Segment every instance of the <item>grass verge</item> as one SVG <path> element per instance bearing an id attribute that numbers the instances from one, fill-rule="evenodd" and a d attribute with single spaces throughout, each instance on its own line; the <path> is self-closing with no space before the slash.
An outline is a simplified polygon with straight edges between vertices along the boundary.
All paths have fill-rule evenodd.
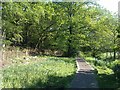
<path id="1" fill-rule="evenodd" d="M 116 77 L 112 68 L 113 67 L 117 64 L 118 64 L 119 61 L 120 63 L 120 60 L 113 61 L 109 62 L 107 62 L 103 60 L 98 60 L 96 63 L 96 60 L 92 57 L 87 57 L 84 59 L 94 67 L 94 69 L 98 70 L 97 71 L 97 77 L 98 83 L 100 88 L 113 88 L 117 89 L 115 90 L 120 89 L 120 80 L 116 79 Z"/>

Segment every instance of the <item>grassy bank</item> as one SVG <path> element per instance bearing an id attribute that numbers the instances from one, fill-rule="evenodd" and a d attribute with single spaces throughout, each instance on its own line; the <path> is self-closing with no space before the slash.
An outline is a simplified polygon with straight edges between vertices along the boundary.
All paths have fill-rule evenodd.
<path id="1" fill-rule="evenodd" d="M 86 59 L 85 57 L 86 61 L 90 63 L 94 68 L 95 70 L 96 68 L 97 73 L 97 77 L 98 83 L 100 88 L 113 88 L 120 89 L 120 80 L 117 78 L 116 77 L 115 73 L 113 69 L 115 66 L 115 65 L 120 64 L 120 60 L 111 61 L 107 60 L 101 60 L 103 59 L 99 60 L 96 61 L 95 58 L 91 57 L 86 57 Z"/>
<path id="2" fill-rule="evenodd" d="M 18 62 L 10 65 L 5 66 L 3 69 L 3 82 L 2 87 L 5 88 L 27 88 L 36 87 L 34 88 L 41 87 L 68 87 L 69 85 L 69 84 L 73 78 L 74 74 L 76 70 L 75 59 L 71 58 L 63 58 L 53 57 L 45 56 L 47 57 L 42 56 L 44 57 L 36 57 L 36 61 L 32 60 L 33 57 L 25 61 L 25 60 L 19 58 L 19 60 L 15 60 Z"/>

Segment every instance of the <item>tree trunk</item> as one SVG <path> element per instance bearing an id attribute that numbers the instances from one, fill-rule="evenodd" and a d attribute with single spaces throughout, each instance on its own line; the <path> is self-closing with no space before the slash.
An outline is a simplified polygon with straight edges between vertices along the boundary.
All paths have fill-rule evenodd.
<path id="1" fill-rule="evenodd" d="M 116 48 L 114 48 L 113 51 L 114 55 L 113 53 L 114 57 L 113 55 L 113 60 L 117 59 L 116 58 Z M 114 38 L 114 46 L 116 44 L 115 37 Z M 115 35 L 114 34 L 114 36 L 115 36 Z"/>
<path id="2" fill-rule="evenodd" d="M 116 57 L 116 51 L 115 48 L 113 52 L 114 54 L 113 58 L 115 61 Z"/>
<path id="3" fill-rule="evenodd" d="M 68 28 L 69 32 L 68 45 L 68 47 L 67 56 L 70 57 L 74 55 L 74 51 L 73 53 L 74 49 L 72 45 L 72 36 L 71 38 L 72 34 L 72 28 L 73 30 L 72 23 L 72 17 L 73 13 L 72 12 L 72 3 L 71 1 L 70 5 L 68 13 L 69 13 L 68 20 L 69 18 L 69 24 Z"/>

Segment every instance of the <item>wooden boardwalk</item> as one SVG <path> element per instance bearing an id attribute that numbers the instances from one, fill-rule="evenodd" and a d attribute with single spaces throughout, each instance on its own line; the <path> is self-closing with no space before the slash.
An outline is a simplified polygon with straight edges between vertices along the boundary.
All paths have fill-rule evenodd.
<path id="1" fill-rule="evenodd" d="M 76 61 L 78 69 L 77 70 L 75 77 L 72 81 L 70 85 L 70 88 L 98 88 L 98 83 L 96 79 L 96 76 L 93 71 L 94 69 L 82 59 L 77 58 Z"/>

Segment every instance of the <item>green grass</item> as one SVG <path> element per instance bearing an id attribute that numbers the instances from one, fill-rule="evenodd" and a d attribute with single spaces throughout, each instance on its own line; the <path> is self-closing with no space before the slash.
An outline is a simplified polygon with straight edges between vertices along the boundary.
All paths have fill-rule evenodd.
<path id="1" fill-rule="evenodd" d="M 1 87 L 2 81 L 2 71 L 1 73 L 2 69 L 1 67 L 0 69 L 0 89 L 2 89 L 2 85 Z"/>
<path id="2" fill-rule="evenodd" d="M 71 58 L 66 58 L 50 57 L 38 57 L 39 59 L 41 58 L 44 60 L 37 60 L 36 62 L 32 61 L 29 60 L 29 63 L 19 63 L 7 66 L 3 68 L 3 80 L 2 87 L 5 88 L 21 88 L 42 87 L 68 87 L 70 82 L 73 78 L 76 70 L 75 59 Z"/>
<path id="3" fill-rule="evenodd" d="M 107 62 L 103 60 L 96 61 L 98 62 L 96 64 L 95 61 L 96 63 L 95 59 L 92 57 L 87 57 L 84 59 L 94 67 L 94 69 L 98 70 L 97 71 L 97 77 L 98 83 L 100 88 L 116 88 L 116 89 L 120 88 L 120 81 L 117 79 L 116 78 L 113 70 L 112 69 L 116 64 L 120 64 L 120 60 L 111 61 Z"/>
<path id="4" fill-rule="evenodd" d="M 99 74 L 97 78 L 99 85 L 100 88 L 117 88 L 115 89 L 120 88 L 120 82 L 119 84 L 115 78 L 114 74 Z"/>

